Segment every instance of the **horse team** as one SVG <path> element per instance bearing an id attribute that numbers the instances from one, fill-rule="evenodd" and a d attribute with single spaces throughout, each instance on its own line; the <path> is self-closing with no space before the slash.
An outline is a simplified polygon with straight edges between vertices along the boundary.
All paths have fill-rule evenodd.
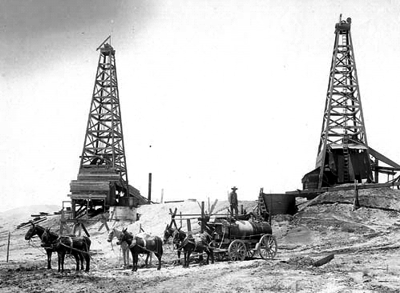
<path id="1" fill-rule="evenodd" d="M 25 236 L 25 240 L 29 240 L 36 235 L 40 238 L 42 242 L 41 246 L 45 249 L 47 256 L 48 269 L 51 269 L 51 257 L 53 252 L 57 252 L 58 256 L 58 271 L 64 272 L 64 265 L 65 255 L 68 254 L 72 255 L 76 261 L 76 270 L 79 271 L 79 269 L 83 270 L 83 262 L 86 262 L 86 270 L 88 273 L 90 266 L 90 254 L 89 254 L 91 242 L 90 238 L 85 236 L 79 236 L 71 235 L 61 236 L 53 232 L 48 228 L 45 228 L 39 225 L 36 225 L 31 222 L 32 227 L 28 230 Z"/>
<path id="2" fill-rule="evenodd" d="M 153 252 L 158 260 L 157 270 L 161 270 L 161 260 L 163 253 L 163 243 L 167 243 L 170 237 L 172 238 L 174 247 L 177 251 L 178 257 L 178 263 L 180 263 L 180 257 L 182 250 L 184 255 L 183 267 L 189 267 L 189 263 L 190 255 L 194 252 L 198 252 L 201 256 L 204 251 L 207 255 L 207 265 L 210 257 L 213 264 L 214 260 L 213 252 L 209 245 L 212 239 L 209 233 L 205 232 L 193 235 L 191 233 L 187 234 L 181 230 L 167 225 L 164 234 L 164 239 L 144 233 L 134 235 L 130 233 L 125 228 L 121 231 L 115 228 L 110 231 L 107 241 L 110 243 L 115 236 L 117 239 L 117 245 L 120 245 L 123 252 L 124 264 L 127 267 L 129 263 L 129 250 L 133 260 L 132 271 L 137 271 L 138 267 L 138 258 L 139 254 L 146 254 L 145 266 L 147 266 L 149 258 Z M 72 255 L 76 261 L 76 271 L 84 270 L 83 262 L 87 263 L 84 271 L 88 272 L 90 268 L 90 251 L 91 241 L 89 237 L 83 236 L 68 235 L 64 236 L 56 234 L 48 229 L 31 223 L 32 226 L 25 235 L 25 240 L 29 240 L 36 235 L 41 239 L 41 246 L 45 249 L 47 256 L 48 269 L 51 269 L 51 257 L 53 252 L 57 252 L 58 256 L 58 272 L 64 272 L 64 262 L 66 253 Z"/>

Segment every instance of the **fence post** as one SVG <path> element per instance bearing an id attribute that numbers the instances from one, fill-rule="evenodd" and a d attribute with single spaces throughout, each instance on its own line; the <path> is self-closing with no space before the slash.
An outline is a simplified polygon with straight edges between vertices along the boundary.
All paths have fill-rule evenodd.
<path id="1" fill-rule="evenodd" d="M 9 262 L 9 254 L 10 240 L 11 233 L 9 231 L 8 235 L 8 239 L 7 250 L 7 256 L 6 261 Z"/>

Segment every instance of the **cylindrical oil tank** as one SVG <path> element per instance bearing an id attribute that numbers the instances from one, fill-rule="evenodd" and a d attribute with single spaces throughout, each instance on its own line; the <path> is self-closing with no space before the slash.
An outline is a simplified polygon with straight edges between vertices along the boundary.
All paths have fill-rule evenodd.
<path id="1" fill-rule="evenodd" d="M 264 234 L 272 234 L 272 229 L 270 225 L 266 222 L 255 222 L 240 220 L 239 220 L 230 224 L 230 236 L 236 238 L 240 239 L 241 238 L 245 239 L 258 238 L 262 236 Z"/>

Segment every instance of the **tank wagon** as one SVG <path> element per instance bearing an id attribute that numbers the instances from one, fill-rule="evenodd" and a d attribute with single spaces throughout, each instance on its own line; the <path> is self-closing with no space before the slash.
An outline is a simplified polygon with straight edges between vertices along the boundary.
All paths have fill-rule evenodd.
<path id="1" fill-rule="evenodd" d="M 233 261 L 242 260 L 253 257 L 257 253 L 264 259 L 273 259 L 277 252 L 277 244 L 276 239 L 272 234 L 272 229 L 269 223 L 265 221 L 251 220 L 235 220 L 231 218 L 213 218 L 206 225 L 213 230 L 213 240 L 210 244 L 214 251 L 215 256 L 219 259 L 222 259 L 226 257 Z"/>

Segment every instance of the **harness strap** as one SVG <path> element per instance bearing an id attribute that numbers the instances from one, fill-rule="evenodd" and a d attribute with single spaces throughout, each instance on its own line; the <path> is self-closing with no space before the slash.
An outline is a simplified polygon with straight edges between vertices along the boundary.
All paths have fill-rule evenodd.
<path id="1" fill-rule="evenodd" d="M 143 238 L 142 239 L 144 243 L 144 247 L 148 246 L 146 244 L 146 240 L 147 239 Z"/>
<path id="2" fill-rule="evenodd" d="M 155 251 L 147 249 L 147 248 L 140 245 L 135 241 L 135 245 L 131 245 L 130 247 L 138 246 L 140 248 L 150 253 L 153 252 L 151 253 L 155 253 L 158 251 Z M 144 238 L 140 238 L 143 239 L 144 245 L 145 246 L 146 246 L 146 242 L 147 243 L 145 239 Z M 158 249 L 158 244 L 156 241 L 156 250 Z"/>
<path id="3" fill-rule="evenodd" d="M 73 245 L 73 241 L 71 237 L 69 236 L 68 235 L 69 242 L 70 240 L 70 245 L 71 251 L 72 253 Z"/>
<path id="4" fill-rule="evenodd" d="M 80 250 L 77 249 L 60 242 L 61 245 L 68 248 L 72 251 L 72 250 L 82 253 L 90 255 L 88 256 L 91 257 L 89 252 Z"/>

